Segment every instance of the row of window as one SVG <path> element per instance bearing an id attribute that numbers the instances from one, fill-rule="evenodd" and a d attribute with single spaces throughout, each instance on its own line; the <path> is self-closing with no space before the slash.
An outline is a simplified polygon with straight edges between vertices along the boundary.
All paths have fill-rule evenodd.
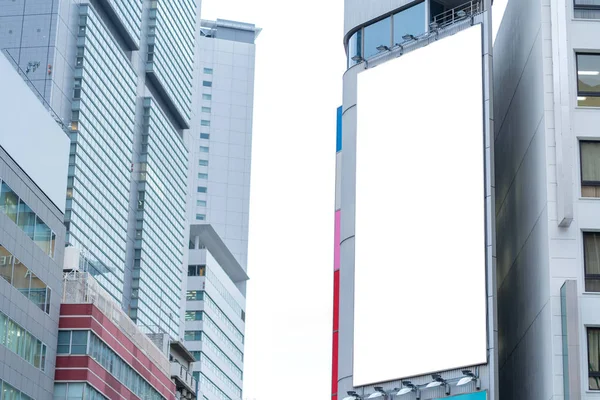
<path id="1" fill-rule="evenodd" d="M 205 393 L 206 391 L 211 392 L 216 395 L 218 399 L 223 400 L 233 400 L 227 396 L 224 392 L 220 390 L 218 386 L 214 384 L 211 380 L 206 377 L 205 375 L 198 372 L 194 376 L 199 383 L 200 391 Z"/>
<path id="2" fill-rule="evenodd" d="M 0 211 L 6 215 L 23 230 L 25 234 L 33 240 L 49 257 L 53 258 L 55 248 L 56 234 L 36 214 L 10 187 L 6 182 L 2 182 L 0 192 Z"/>
<path id="3" fill-rule="evenodd" d="M 221 370 L 206 354 L 202 353 L 200 359 L 201 364 L 204 368 L 209 369 L 231 390 L 235 393 L 235 398 L 241 398 L 242 392 L 241 388 L 235 384 L 235 382 L 230 379 L 228 375 Z"/>
<path id="4" fill-rule="evenodd" d="M 227 303 L 231 307 L 233 311 L 239 315 L 242 320 L 245 320 L 245 314 L 243 309 L 219 279 L 211 270 L 206 271 L 206 277 L 209 282 L 216 288 L 218 292 Z"/>
<path id="5" fill-rule="evenodd" d="M 600 53 L 579 53 L 576 55 L 577 73 L 578 77 L 577 84 L 577 101 L 578 106 L 587 107 L 600 107 Z"/>
<path id="6" fill-rule="evenodd" d="M 45 371 L 46 351 L 46 345 L 7 316 L 0 312 L 0 344 L 6 347 L 34 366 L 42 371 Z"/>
<path id="7" fill-rule="evenodd" d="M 186 300 L 197 301 L 203 300 L 204 298 L 204 291 L 200 290 L 188 290 L 186 294 Z"/>
<path id="8" fill-rule="evenodd" d="M 139 374 L 135 370 L 107 345 L 91 331 L 59 331 L 58 339 L 57 354 L 88 355 L 96 361 L 113 376 L 133 392 L 138 397 L 145 400 L 162 400 L 163 396 L 157 391 Z"/>
<path id="9" fill-rule="evenodd" d="M 50 309 L 51 289 L 38 277 L 29 269 L 11 254 L 4 246 L 0 245 L 0 276 L 41 309 L 45 312 L 49 314 Z"/>
<path id="10" fill-rule="evenodd" d="M 10 385 L 7 383 L 0 380 L 0 400 L 33 400 L 33 399 Z"/>
<path id="11" fill-rule="evenodd" d="M 201 339 L 203 344 L 203 348 L 209 349 L 228 366 L 230 370 L 236 378 L 243 380 L 243 375 L 242 371 L 213 340 L 204 332 L 202 332 Z"/>
<path id="12" fill-rule="evenodd" d="M 53 400 L 103 400 L 108 399 L 87 383 L 55 383 L 54 390 Z"/>
<path id="13" fill-rule="evenodd" d="M 189 265 L 188 268 L 188 276 L 205 276 L 206 272 L 206 266 L 204 265 Z"/>

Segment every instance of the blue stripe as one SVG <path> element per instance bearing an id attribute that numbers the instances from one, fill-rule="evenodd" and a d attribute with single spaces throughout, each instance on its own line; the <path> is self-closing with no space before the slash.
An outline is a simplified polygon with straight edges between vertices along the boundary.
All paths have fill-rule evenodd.
<path id="1" fill-rule="evenodd" d="M 447 397 L 443 399 L 437 399 L 440 400 L 486 400 L 487 396 L 486 391 L 480 391 L 482 392 L 477 392 L 469 394 L 460 395 L 451 397 Z"/>
<path id="2" fill-rule="evenodd" d="M 342 107 L 340 106 L 337 110 L 337 124 L 336 145 L 336 152 L 338 152 L 342 150 Z"/>

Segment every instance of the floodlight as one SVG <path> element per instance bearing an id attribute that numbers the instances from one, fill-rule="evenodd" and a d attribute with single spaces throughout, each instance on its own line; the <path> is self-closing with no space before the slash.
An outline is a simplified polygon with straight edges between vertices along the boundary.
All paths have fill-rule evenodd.
<path id="1" fill-rule="evenodd" d="M 383 387 L 379 386 L 377 386 L 373 388 L 377 391 L 367 397 L 367 399 L 372 399 L 377 398 L 384 397 L 388 394 L 383 390 Z"/>
<path id="2" fill-rule="evenodd" d="M 364 61 L 363 57 L 359 55 L 356 55 L 351 58 L 354 61 L 358 63 Z"/>
<path id="3" fill-rule="evenodd" d="M 429 24 L 430 29 L 433 30 L 437 30 L 439 28 L 439 24 L 438 23 L 434 21 Z"/>
<path id="4" fill-rule="evenodd" d="M 410 34 L 406 34 L 402 36 L 402 39 L 405 41 L 413 40 L 417 40 L 417 39 L 414 35 Z"/>
<path id="5" fill-rule="evenodd" d="M 410 381 L 402 381 L 402 386 L 403 386 L 396 394 L 396 396 L 399 396 L 404 395 L 417 390 L 416 386 Z"/>
<path id="6" fill-rule="evenodd" d="M 477 378 L 475 374 L 473 374 L 473 372 L 469 370 L 463 370 L 462 372 L 465 376 L 458 381 L 456 385 L 457 386 L 461 386 L 477 380 Z"/>
<path id="7" fill-rule="evenodd" d="M 347 392 L 348 396 L 343 398 L 343 400 L 361 400 L 361 397 L 354 391 L 349 391 Z"/>
<path id="8" fill-rule="evenodd" d="M 462 18 L 466 17 L 466 12 L 464 10 L 460 10 L 456 12 L 457 19 L 458 18 Z"/>
<path id="9" fill-rule="evenodd" d="M 384 45 L 380 45 L 375 48 L 380 52 L 387 51 L 391 50 L 390 49 L 388 46 Z"/>

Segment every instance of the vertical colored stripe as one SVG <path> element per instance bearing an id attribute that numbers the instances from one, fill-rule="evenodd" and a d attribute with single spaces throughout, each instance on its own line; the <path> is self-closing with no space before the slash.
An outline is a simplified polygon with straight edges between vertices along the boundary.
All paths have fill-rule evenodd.
<path id="1" fill-rule="evenodd" d="M 338 351 L 339 307 L 339 293 L 340 281 L 339 270 L 334 272 L 334 282 L 333 301 L 334 305 L 333 310 L 333 327 L 332 350 L 332 399 L 337 400 L 338 384 Z"/>
<path id="2" fill-rule="evenodd" d="M 338 152 L 342 150 L 342 107 L 340 106 L 337 110 L 337 122 L 336 126 L 337 130 L 336 135 L 336 152 Z"/>
<path id="3" fill-rule="evenodd" d="M 335 213 L 334 241 L 334 271 L 338 271 L 340 268 L 340 257 L 341 249 L 340 251 L 341 227 L 341 210 L 337 210 Z"/>

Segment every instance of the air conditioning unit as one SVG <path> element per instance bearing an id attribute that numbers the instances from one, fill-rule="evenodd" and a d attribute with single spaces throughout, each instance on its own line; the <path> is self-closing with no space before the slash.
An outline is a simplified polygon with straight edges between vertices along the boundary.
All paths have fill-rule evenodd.
<path id="1" fill-rule="evenodd" d="M 65 248 L 64 255 L 63 272 L 80 271 L 80 257 L 81 257 L 79 249 L 72 246 L 69 246 Z"/>

